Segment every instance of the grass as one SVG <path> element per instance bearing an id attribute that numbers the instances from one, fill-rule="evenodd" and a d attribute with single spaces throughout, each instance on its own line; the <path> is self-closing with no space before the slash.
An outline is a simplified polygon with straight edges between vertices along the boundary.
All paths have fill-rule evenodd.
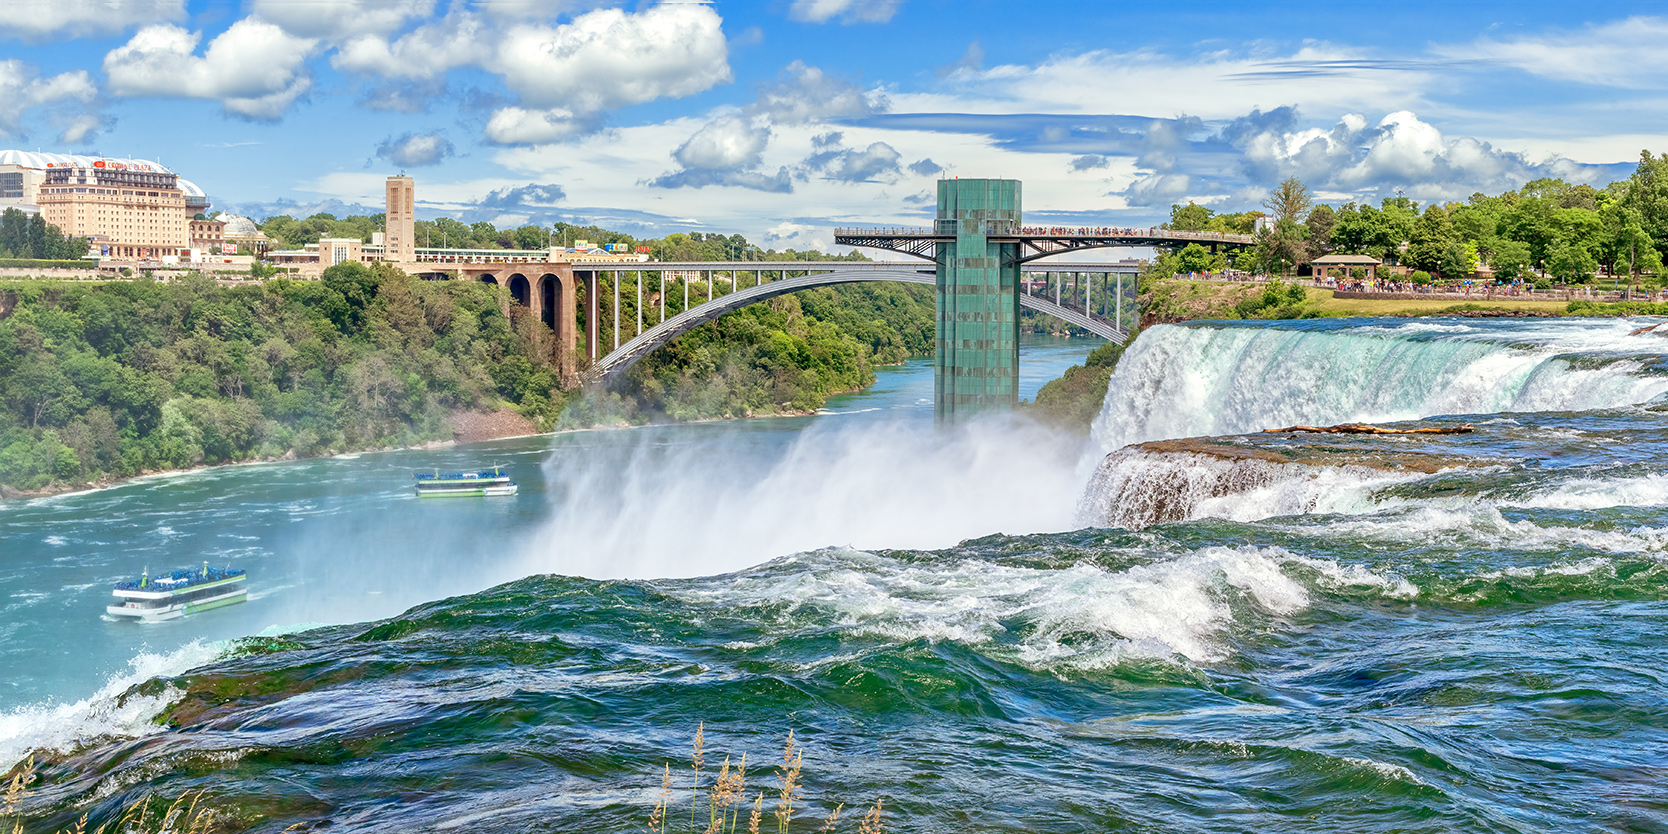
<path id="1" fill-rule="evenodd" d="M 1432 315 L 1452 311 L 1460 307 L 1469 310 L 1489 310 L 1546 312 L 1564 315 L 1569 303 L 1563 300 L 1478 299 L 1462 302 L 1450 299 L 1412 300 L 1380 299 L 1338 299 L 1330 289 L 1308 288 L 1308 305 L 1326 316 L 1367 316 Z"/>
<path id="2" fill-rule="evenodd" d="M 690 834 L 734 834 L 743 823 L 747 834 L 759 834 L 765 817 L 766 790 L 751 790 L 747 784 L 747 757 L 744 753 L 736 767 L 727 755 L 714 778 L 704 784 L 706 757 L 704 723 L 697 730 L 693 744 L 689 792 Z M 117 819 L 89 832 L 85 813 L 74 827 L 57 834 L 210 834 L 243 828 L 246 821 L 218 812 L 203 802 L 206 790 L 185 793 L 171 803 L 149 795 L 133 804 Z M 803 790 L 804 751 L 790 730 L 770 792 L 775 804 L 773 812 L 777 834 L 790 834 Z M 37 776 L 32 756 L 0 784 L 0 834 L 25 834 L 20 808 Z M 681 815 L 672 805 L 683 792 L 676 789 L 669 762 L 663 769 L 659 793 L 645 828 L 637 829 L 638 834 L 667 834 L 670 819 L 677 814 L 681 828 Z M 878 799 L 856 823 L 856 834 L 884 834 L 883 800 Z M 839 803 L 824 820 L 809 819 L 819 834 L 836 834 L 845 803 Z M 704 804 L 706 820 L 698 819 Z M 284 830 L 301 828 L 303 822 Z"/>
<path id="3" fill-rule="evenodd" d="M 118 819 L 91 831 L 87 829 L 88 815 L 83 814 L 73 828 L 60 830 L 59 834 L 210 834 L 220 829 L 216 824 L 220 815 L 210 807 L 199 807 L 207 790 L 183 793 L 170 804 L 160 805 L 154 797 L 148 796 L 128 807 Z M 32 756 L 16 769 L 0 794 L 0 834 L 24 834 L 20 804 L 32 793 L 28 790 L 36 775 Z"/>
<path id="4" fill-rule="evenodd" d="M 752 792 L 746 784 L 747 756 L 743 754 L 739 766 L 733 767 L 727 755 L 716 777 L 703 789 L 702 778 L 706 764 L 704 724 L 697 728 L 691 757 L 690 812 L 690 834 L 735 834 L 746 808 L 746 830 L 748 834 L 759 834 L 765 813 L 766 791 L 758 790 L 750 804 L 745 797 Z M 778 834 L 789 834 L 802 791 L 803 750 L 790 730 L 775 775 L 775 786 L 770 789 L 776 803 L 773 812 Z M 668 822 L 675 812 L 672 806 L 676 795 L 669 762 L 663 771 L 658 799 L 651 808 L 644 834 L 666 834 Z M 857 834 L 883 834 L 883 800 L 878 800 L 857 823 Z M 832 834 L 837 831 L 844 803 L 839 803 L 815 830 L 820 834 Z M 698 813 L 704 803 L 707 814 L 705 829 L 701 828 Z"/>

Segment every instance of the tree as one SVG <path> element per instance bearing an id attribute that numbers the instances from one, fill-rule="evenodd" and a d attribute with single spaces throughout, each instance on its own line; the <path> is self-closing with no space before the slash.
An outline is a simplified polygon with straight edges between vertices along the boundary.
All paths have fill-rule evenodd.
<path id="1" fill-rule="evenodd" d="M 1548 270 L 1556 277 L 1568 283 L 1584 283 L 1592 278 L 1597 268 L 1597 262 L 1584 246 L 1568 241 L 1558 241 L 1550 251 L 1547 261 Z"/>
<path id="2" fill-rule="evenodd" d="M 7 208 L 0 216 L 0 255 L 12 257 L 27 257 L 23 253 L 27 251 L 28 239 L 28 215 L 16 208 Z"/>
<path id="3" fill-rule="evenodd" d="M 1210 253 L 1201 245 L 1194 243 L 1188 245 L 1180 250 L 1175 257 L 1174 264 L 1176 272 L 1199 273 L 1206 273 L 1210 271 L 1213 259 Z"/>
<path id="4" fill-rule="evenodd" d="M 1190 231 L 1204 231 L 1210 227 L 1214 213 L 1211 209 L 1197 205 L 1190 201 L 1187 206 L 1172 205 L 1168 227 L 1173 230 Z"/>
<path id="5" fill-rule="evenodd" d="M 1297 222 L 1308 213 L 1312 205 L 1312 199 L 1308 189 L 1301 181 L 1294 177 L 1289 177 L 1277 186 L 1261 204 L 1269 211 L 1276 221 L 1290 221 Z"/>
<path id="6" fill-rule="evenodd" d="M 1459 242 L 1446 212 L 1440 205 L 1429 205 L 1414 227 L 1404 259 L 1405 263 L 1419 270 L 1434 272 L 1442 272 L 1444 258 L 1451 246 Z"/>
<path id="7" fill-rule="evenodd" d="M 1310 232 L 1306 227 L 1292 219 L 1282 219 L 1271 229 L 1267 229 L 1258 237 L 1258 249 L 1262 264 L 1269 274 L 1284 275 L 1303 262 L 1306 255 L 1306 241 Z"/>
<path id="8" fill-rule="evenodd" d="M 48 248 L 48 225 L 43 215 L 35 214 L 30 219 L 28 241 L 28 254 L 23 257 L 31 258 L 42 258 L 47 256 Z"/>
<path id="9" fill-rule="evenodd" d="M 1320 204 L 1311 210 L 1304 222 L 1309 231 L 1308 247 L 1306 260 L 1311 261 L 1327 253 L 1332 230 L 1336 221 L 1335 211 L 1328 205 Z"/>
<path id="10" fill-rule="evenodd" d="M 1653 240 L 1659 253 L 1668 253 L 1668 152 L 1656 157 L 1648 150 L 1642 150 L 1639 162 L 1634 173 L 1630 178 L 1622 202 L 1639 213 L 1643 227 Z"/>
<path id="11" fill-rule="evenodd" d="M 1530 274 L 1529 267 L 1531 263 L 1530 249 L 1528 245 L 1519 241 L 1507 239 L 1498 239 L 1495 244 L 1495 250 L 1491 257 L 1490 264 L 1496 278 L 1511 281 L 1521 278 L 1527 278 Z"/>
<path id="12" fill-rule="evenodd" d="M 1464 277 L 1473 274 L 1479 265 L 1475 244 L 1470 244 L 1454 239 L 1444 252 L 1440 264 L 1440 273 L 1444 278 L 1453 279 Z"/>

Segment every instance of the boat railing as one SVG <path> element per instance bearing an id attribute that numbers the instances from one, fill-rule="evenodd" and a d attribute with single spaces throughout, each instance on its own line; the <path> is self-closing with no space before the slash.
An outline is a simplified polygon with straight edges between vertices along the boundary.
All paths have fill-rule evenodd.
<path id="1" fill-rule="evenodd" d="M 496 479 L 509 477 L 507 473 L 503 473 L 499 467 L 491 470 L 469 473 L 414 473 L 414 479 L 421 481 L 476 480 L 481 479 Z"/>
<path id="2" fill-rule="evenodd" d="M 227 569 L 209 568 L 205 570 L 178 570 L 164 576 L 149 577 L 136 581 L 118 583 L 114 587 L 115 591 L 125 590 L 164 591 L 182 589 L 246 575 L 243 569 Z"/>

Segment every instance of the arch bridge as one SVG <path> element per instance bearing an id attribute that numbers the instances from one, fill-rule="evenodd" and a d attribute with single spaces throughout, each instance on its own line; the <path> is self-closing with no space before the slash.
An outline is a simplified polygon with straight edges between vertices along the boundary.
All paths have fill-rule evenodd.
<path id="1" fill-rule="evenodd" d="M 620 343 L 620 317 L 614 317 L 614 349 L 597 358 L 594 337 L 588 341 L 593 361 L 581 376 L 588 383 L 611 384 L 640 359 L 679 336 L 734 310 L 804 289 L 861 282 L 893 282 L 932 286 L 937 282 L 934 268 L 917 262 L 745 262 L 645 263 L 624 271 L 660 277 L 659 309 L 662 319 L 648 328 L 643 328 L 641 295 L 645 284 L 641 277 L 635 282 L 639 298 L 637 335 Z M 1135 306 L 1124 290 L 1134 291 L 1136 267 L 1132 264 L 1061 264 L 1053 266 L 1029 265 L 1024 269 L 1026 292 L 1018 298 L 1022 307 L 1044 313 L 1113 342 L 1127 339 L 1131 326 L 1124 313 L 1134 314 Z M 683 288 L 685 299 L 684 310 L 669 317 L 665 317 L 665 280 L 669 274 Z M 691 284 L 698 287 L 704 276 L 706 301 L 690 306 L 688 295 Z M 724 272 L 730 290 L 719 295 L 714 276 Z M 745 287 L 746 273 L 753 273 L 754 285 Z M 1095 297 L 1097 278 L 1102 287 L 1100 299 Z M 616 295 L 614 310 L 621 309 Z"/>

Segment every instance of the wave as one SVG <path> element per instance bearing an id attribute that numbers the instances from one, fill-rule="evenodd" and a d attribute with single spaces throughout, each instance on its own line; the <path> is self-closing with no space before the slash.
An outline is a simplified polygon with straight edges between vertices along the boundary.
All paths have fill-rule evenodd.
<path id="1" fill-rule="evenodd" d="M 1668 378 L 1661 370 L 1664 340 L 1627 335 L 1638 324 L 1627 320 L 1559 320 L 1530 325 L 1359 322 L 1342 320 L 1249 326 L 1221 323 L 1155 326 L 1141 335 L 1121 358 L 1094 426 L 1095 445 L 1104 452 L 1142 441 L 1245 433 L 1283 425 L 1397 421 L 1449 414 L 1488 414 L 1519 411 L 1581 411 L 1641 404 L 1668 392 Z"/>
<path id="2" fill-rule="evenodd" d="M 180 693 L 167 686 L 155 691 L 138 692 L 132 687 L 160 677 L 171 677 L 218 659 L 224 652 L 228 644 L 195 641 L 169 653 L 141 653 L 130 660 L 128 669 L 114 674 L 91 696 L 71 703 L 46 702 L 23 706 L 0 713 L 0 771 L 9 769 L 35 750 L 67 752 L 99 739 L 140 737 L 162 729 L 151 722 Z"/>
<path id="3" fill-rule="evenodd" d="M 1233 632 L 1270 617 L 1289 617 L 1310 605 L 1311 593 L 1348 587 L 1402 599 L 1418 591 L 1398 578 L 1317 558 L 1298 556 L 1282 548 L 1213 546 L 1177 555 L 1148 556 L 1136 564 L 1112 565 L 1082 562 L 1062 567 L 1017 566 L 970 558 L 947 564 L 936 560 L 918 563 L 860 551 L 820 551 L 777 561 L 720 585 L 684 593 L 705 604 L 726 609 L 812 611 L 810 621 L 832 621 L 845 631 L 903 645 L 913 641 L 956 642 L 996 659 L 1052 674 L 1105 670 L 1134 659 L 1212 663 L 1227 659 Z"/>

